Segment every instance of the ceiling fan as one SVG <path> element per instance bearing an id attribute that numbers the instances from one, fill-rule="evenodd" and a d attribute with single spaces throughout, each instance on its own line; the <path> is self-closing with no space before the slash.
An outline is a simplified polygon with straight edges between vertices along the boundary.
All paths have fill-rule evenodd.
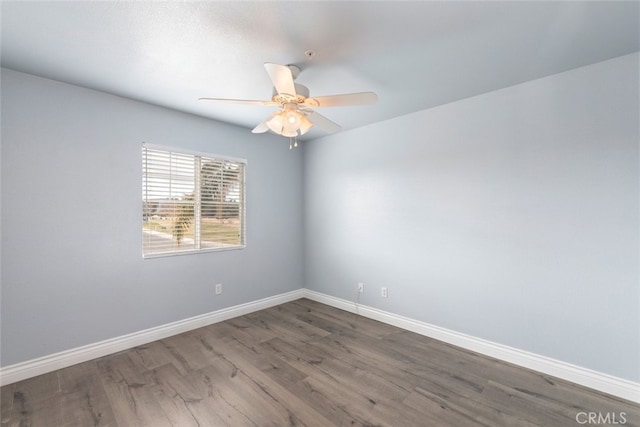
<path id="1" fill-rule="evenodd" d="M 294 82 L 301 70 L 296 65 L 282 65 L 271 63 L 264 63 L 265 68 L 274 86 L 272 99 L 267 101 L 211 98 L 199 98 L 199 100 L 235 103 L 250 105 L 273 106 L 279 107 L 278 111 L 274 112 L 252 130 L 253 133 L 263 133 L 269 130 L 279 135 L 291 138 L 291 143 L 297 145 L 296 137 L 304 134 L 315 126 L 329 133 L 334 133 L 341 129 L 339 125 L 313 110 L 313 108 L 340 106 L 369 105 L 377 102 L 377 95 L 372 92 L 366 92 L 314 97 L 310 97 L 309 88 Z"/>

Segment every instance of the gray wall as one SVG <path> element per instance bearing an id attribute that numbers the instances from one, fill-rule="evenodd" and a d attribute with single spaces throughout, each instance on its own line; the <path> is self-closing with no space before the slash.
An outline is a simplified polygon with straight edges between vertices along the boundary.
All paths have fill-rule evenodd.
<path id="1" fill-rule="evenodd" d="M 638 53 L 313 141 L 305 146 L 305 283 L 308 288 L 353 301 L 356 282 L 365 282 L 361 303 L 446 328 L 635 381 L 640 380 L 640 309 L 638 258 L 639 216 L 639 155 Z M 380 298 L 381 286 L 389 287 L 389 298 Z M 428 92 L 430 81 L 420 89 Z"/>
<path id="2" fill-rule="evenodd" d="M 286 140 L 273 136 L 256 136 L 243 129 L 114 96 L 2 69 L 2 239 L 1 362 L 4 366 L 239 304 L 303 287 L 302 226 L 302 151 L 289 151 Z M 247 159 L 247 248 L 242 250 L 142 260 L 141 253 L 141 142 L 146 142 Z M 224 283 L 223 295 L 214 296 L 214 283 Z"/>

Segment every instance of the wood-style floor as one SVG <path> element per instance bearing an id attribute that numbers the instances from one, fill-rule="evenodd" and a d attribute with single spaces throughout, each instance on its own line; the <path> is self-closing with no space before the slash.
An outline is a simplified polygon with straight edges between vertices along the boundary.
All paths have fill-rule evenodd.
<path id="1" fill-rule="evenodd" d="M 588 426 L 589 412 L 601 415 L 591 420 L 629 426 L 640 426 L 640 407 L 635 404 L 461 349 L 406 331 L 308 300 L 302 299 L 121 352 L 3 387 L 1 391 L 1 426 L 376 426 L 456 426 Z"/>

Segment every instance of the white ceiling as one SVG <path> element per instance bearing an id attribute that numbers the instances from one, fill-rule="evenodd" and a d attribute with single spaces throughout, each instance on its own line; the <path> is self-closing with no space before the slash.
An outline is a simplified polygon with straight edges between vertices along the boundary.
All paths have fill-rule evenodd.
<path id="1" fill-rule="evenodd" d="M 1 2 L 1 62 L 4 67 L 123 96 L 243 126 L 249 130 L 263 120 L 273 108 L 260 106 L 222 105 L 200 102 L 199 97 L 270 99 L 272 88 L 262 63 L 298 64 L 303 70 L 297 81 L 309 87 L 313 96 L 365 91 L 376 91 L 380 102 L 372 106 L 326 108 L 318 111 L 348 129 L 395 117 L 633 52 L 639 51 L 640 2 L 541 2 L 441 1 L 419 2 L 280 2 L 43 2 Z M 313 48 L 317 55 L 307 61 L 305 51 Z M 323 136 L 319 130 L 312 130 L 307 138 Z"/>

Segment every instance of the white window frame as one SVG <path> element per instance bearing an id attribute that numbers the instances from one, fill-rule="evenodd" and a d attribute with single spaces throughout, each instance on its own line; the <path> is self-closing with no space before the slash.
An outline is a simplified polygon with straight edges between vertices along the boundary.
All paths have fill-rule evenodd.
<path id="1" fill-rule="evenodd" d="M 141 245 L 143 259 L 189 254 L 244 249 L 246 245 L 246 170 L 247 160 L 244 159 L 165 146 L 143 143 L 141 151 L 142 163 L 142 186 Z M 145 230 L 146 217 L 148 221 L 148 212 L 144 212 L 150 200 L 148 196 L 147 177 L 148 171 L 147 158 L 145 154 L 147 149 L 164 152 L 170 155 L 171 153 L 182 156 L 192 156 L 194 160 L 193 193 L 194 194 L 193 211 L 194 249 L 185 249 L 175 248 L 159 252 L 145 253 L 145 238 L 149 238 Z M 239 190 L 239 222 L 240 244 L 229 244 L 219 243 L 221 246 L 211 247 L 201 247 L 202 213 L 200 175 L 201 165 L 202 158 L 206 161 L 229 162 L 241 165 L 241 174 Z M 169 187 L 172 181 L 168 182 Z"/>

